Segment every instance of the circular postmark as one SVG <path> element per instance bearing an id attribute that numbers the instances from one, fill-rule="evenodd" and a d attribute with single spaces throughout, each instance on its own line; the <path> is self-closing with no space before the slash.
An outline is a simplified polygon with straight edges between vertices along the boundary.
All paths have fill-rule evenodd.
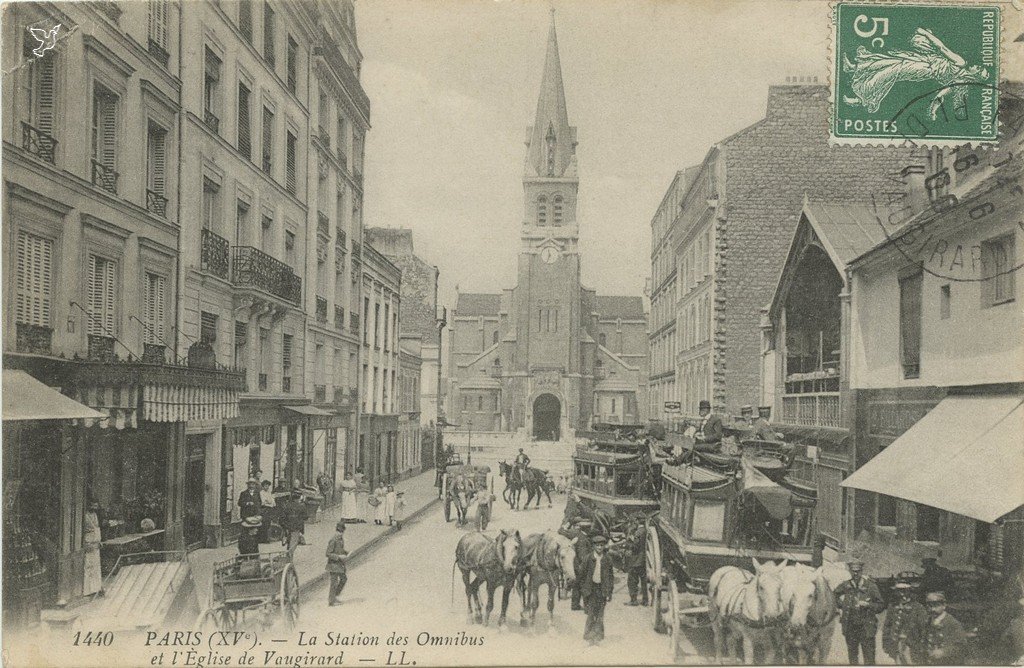
<path id="1" fill-rule="evenodd" d="M 871 196 L 871 207 L 885 238 L 884 244 L 897 250 L 909 264 L 919 266 L 923 272 L 944 280 L 967 283 L 989 282 L 993 284 L 1024 267 L 1024 259 L 1015 257 L 1011 231 L 1024 230 L 1024 110 L 1024 95 L 1008 87 L 971 83 L 958 83 L 925 93 L 910 101 L 891 119 L 909 146 L 927 148 L 930 126 L 954 115 L 961 121 L 968 110 L 966 106 L 947 108 L 940 93 L 958 86 L 978 87 L 998 94 L 1001 112 L 992 120 L 1001 124 L 998 150 L 990 144 L 956 146 L 948 155 L 936 147 L 924 166 L 919 158 L 889 178 L 903 187 Z M 989 225 L 994 222 L 1009 228 L 1004 235 L 993 239 L 970 230 L 970 226 Z M 923 98 L 940 99 L 925 119 L 910 109 Z"/>

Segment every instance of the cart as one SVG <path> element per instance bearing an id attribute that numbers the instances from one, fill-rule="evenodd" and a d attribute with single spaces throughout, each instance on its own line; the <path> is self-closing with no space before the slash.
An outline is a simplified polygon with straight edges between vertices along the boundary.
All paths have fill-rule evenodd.
<path id="1" fill-rule="evenodd" d="M 240 555 L 215 564 L 212 579 L 212 599 L 210 605 L 200 618 L 202 624 L 211 624 L 221 630 L 237 628 L 246 624 L 248 615 L 256 615 L 265 624 L 278 613 L 289 629 L 294 627 L 299 617 L 299 583 L 289 550 L 254 554 Z"/>

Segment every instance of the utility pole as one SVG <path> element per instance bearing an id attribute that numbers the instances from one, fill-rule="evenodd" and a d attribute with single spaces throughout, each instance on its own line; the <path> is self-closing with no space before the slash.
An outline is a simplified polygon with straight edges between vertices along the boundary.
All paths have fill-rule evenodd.
<path id="1" fill-rule="evenodd" d="M 441 462 L 444 453 L 442 439 L 442 353 L 443 331 L 447 324 L 447 308 L 442 306 L 441 317 L 436 320 L 438 335 L 438 352 L 437 375 L 436 397 L 435 401 L 436 407 L 435 432 L 434 447 L 435 445 L 435 467 Z M 437 301 L 437 281 L 435 278 L 435 306 Z"/>
<path id="2" fill-rule="evenodd" d="M 471 464 L 471 458 L 472 454 L 471 445 L 472 426 L 472 421 L 470 418 L 467 422 L 468 427 L 467 448 L 467 459 L 466 464 L 469 465 Z"/>

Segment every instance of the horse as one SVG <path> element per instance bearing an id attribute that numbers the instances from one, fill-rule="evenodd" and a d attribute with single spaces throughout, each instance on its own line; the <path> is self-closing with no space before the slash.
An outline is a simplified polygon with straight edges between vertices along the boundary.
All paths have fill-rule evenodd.
<path id="1" fill-rule="evenodd" d="M 456 481 L 449 485 L 448 492 L 449 502 L 455 507 L 457 516 L 457 523 L 459 527 L 464 526 L 467 522 L 468 509 L 472 500 L 472 492 L 466 487 L 460 488 Z"/>
<path id="2" fill-rule="evenodd" d="M 548 610 L 553 621 L 556 588 L 567 592 L 575 580 L 575 552 L 574 541 L 551 530 L 541 534 L 532 534 L 523 540 L 517 572 L 517 587 L 523 602 L 521 626 L 527 626 L 535 623 L 537 610 L 539 606 L 539 589 L 541 585 L 548 585 Z"/>
<path id="3" fill-rule="evenodd" d="M 726 652 L 727 640 L 731 638 L 733 642 L 734 655 L 738 655 L 739 639 L 742 639 L 744 661 L 748 664 L 754 663 L 755 645 L 764 648 L 766 663 L 775 663 L 776 649 L 781 645 L 781 633 L 780 626 L 784 619 L 785 611 L 782 606 L 781 588 L 783 583 L 782 566 L 771 562 L 762 564 L 753 558 L 754 574 L 734 566 L 724 566 L 713 572 L 709 582 L 709 613 L 715 640 L 716 658 L 723 659 Z"/>
<path id="4" fill-rule="evenodd" d="M 519 480 L 519 476 L 516 475 L 514 467 L 506 461 L 502 460 L 499 464 L 499 475 L 505 478 L 506 484 L 503 494 L 503 498 L 509 505 L 511 510 L 517 510 L 519 505 L 521 493 L 525 485 Z"/>
<path id="5" fill-rule="evenodd" d="M 831 646 L 835 626 L 833 622 L 838 615 L 835 596 L 822 567 L 816 569 L 800 564 L 782 568 L 783 583 L 780 592 L 783 606 L 788 612 L 788 620 L 783 633 L 782 661 L 786 663 L 795 662 L 803 664 L 824 664 Z"/>
<path id="6" fill-rule="evenodd" d="M 526 503 L 524 507 L 528 509 L 532 500 L 536 495 L 536 501 L 535 508 L 539 508 L 542 493 L 546 495 L 549 503 L 549 509 L 553 505 L 551 494 L 554 489 L 554 484 L 547 476 L 547 471 L 539 469 L 527 468 L 524 473 L 526 481 L 525 483 L 528 495 Z"/>
<path id="7" fill-rule="evenodd" d="M 493 607 L 494 590 L 499 586 L 503 587 L 502 603 L 498 626 L 505 622 L 511 589 L 515 581 L 517 564 L 523 540 L 517 530 L 513 533 L 502 530 L 496 535 L 477 532 L 465 534 L 457 544 L 452 573 L 452 588 L 454 593 L 454 572 L 456 565 L 461 571 L 466 591 L 468 612 L 470 619 L 487 627 Z M 480 585 L 487 582 L 487 608 L 482 612 L 478 592 Z M 475 573 L 476 580 L 470 580 Z"/>

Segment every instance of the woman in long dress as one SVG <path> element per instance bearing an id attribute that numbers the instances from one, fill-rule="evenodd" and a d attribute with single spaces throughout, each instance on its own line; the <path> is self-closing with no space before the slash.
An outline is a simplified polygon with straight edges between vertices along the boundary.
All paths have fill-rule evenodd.
<path id="1" fill-rule="evenodd" d="M 341 483 L 341 517 L 344 522 L 358 522 L 363 521 L 358 511 L 356 490 L 357 484 L 351 473 L 346 473 L 344 479 Z"/>
<path id="2" fill-rule="evenodd" d="M 386 503 L 386 496 L 387 492 L 383 482 L 379 482 L 374 492 L 374 496 L 378 502 L 374 509 L 374 523 L 378 525 L 383 525 L 387 523 L 388 519 Z"/>
<path id="3" fill-rule="evenodd" d="M 102 593 L 102 581 L 100 549 L 102 540 L 98 515 L 99 505 L 95 502 L 91 502 L 84 518 L 84 533 L 85 551 L 84 572 L 83 595 Z"/>

